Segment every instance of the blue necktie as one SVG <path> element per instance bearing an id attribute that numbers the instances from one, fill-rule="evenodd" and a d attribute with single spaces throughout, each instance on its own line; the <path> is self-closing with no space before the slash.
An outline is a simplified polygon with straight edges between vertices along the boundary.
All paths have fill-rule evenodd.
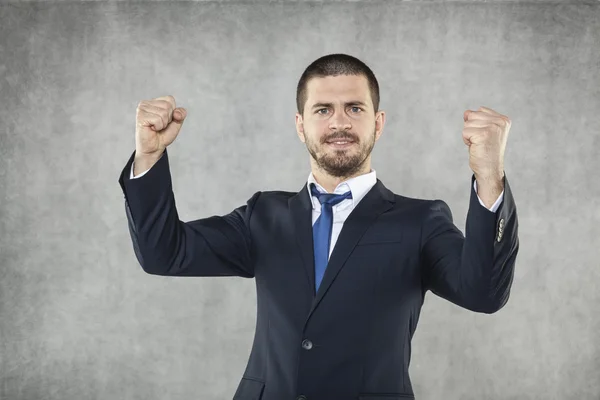
<path id="1" fill-rule="evenodd" d="M 315 258 L 315 278 L 316 290 L 317 292 L 321 282 L 328 262 L 331 238 L 333 218 L 332 207 L 347 198 L 353 198 L 350 191 L 340 195 L 325 193 L 320 193 L 314 184 L 311 184 L 311 192 L 313 196 L 317 197 L 321 205 L 321 213 L 313 226 L 314 260 Z"/>

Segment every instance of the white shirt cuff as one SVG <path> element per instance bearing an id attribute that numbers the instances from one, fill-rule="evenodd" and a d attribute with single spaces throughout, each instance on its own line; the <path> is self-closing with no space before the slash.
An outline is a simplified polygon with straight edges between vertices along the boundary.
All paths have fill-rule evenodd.
<path id="1" fill-rule="evenodd" d="M 478 194 L 477 196 L 479 201 L 482 206 L 486 208 L 492 212 L 496 212 L 500 205 L 503 200 L 504 190 L 503 190 L 496 201 L 495 202 L 490 208 L 487 208 L 479 196 Z M 477 183 L 475 179 L 474 181 L 474 188 L 476 195 L 477 193 Z"/>
<path id="2" fill-rule="evenodd" d="M 130 175 L 130 179 L 136 179 L 141 177 L 147 173 L 152 167 L 143 172 L 138 175 L 134 177 L 133 173 L 134 169 L 134 162 L 132 162 L 131 170 Z M 164 151 L 159 158 L 159 160 L 163 157 L 164 153 Z"/>

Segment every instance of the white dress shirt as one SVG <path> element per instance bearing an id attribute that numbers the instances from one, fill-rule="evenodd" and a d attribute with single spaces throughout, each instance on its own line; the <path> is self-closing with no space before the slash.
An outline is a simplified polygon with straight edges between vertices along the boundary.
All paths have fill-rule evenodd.
<path id="1" fill-rule="evenodd" d="M 345 221 L 345 220 L 360 201 L 370 190 L 376 183 L 376 171 L 371 168 L 371 172 L 352 178 L 338 184 L 333 193 L 336 194 L 343 194 L 350 190 L 353 198 L 345 199 L 332 207 L 333 217 L 331 243 L 329 253 L 330 257 Z M 313 209 L 312 214 L 312 224 L 314 224 L 320 215 L 321 211 L 321 205 L 318 199 L 311 194 L 310 187 L 310 183 L 315 183 L 319 192 L 324 193 L 328 192 L 322 186 L 317 183 L 312 172 L 308 175 L 307 185 L 307 189 L 312 202 Z M 493 212 L 496 212 L 503 199 L 504 190 L 495 202 L 490 208 L 485 207 Z M 132 162 L 130 179 L 137 179 L 147 173 L 150 169 L 147 170 L 134 177 L 133 174 L 134 167 Z M 477 194 L 477 183 L 475 179 L 474 184 L 474 189 Z M 480 197 L 477 196 L 480 203 L 484 208 L 485 206 Z"/>

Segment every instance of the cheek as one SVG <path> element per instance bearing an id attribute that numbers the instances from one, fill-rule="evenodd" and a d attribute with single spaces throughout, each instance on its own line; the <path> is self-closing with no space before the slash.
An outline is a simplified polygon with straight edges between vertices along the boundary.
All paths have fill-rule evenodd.
<path id="1" fill-rule="evenodd" d="M 305 139 L 307 142 L 316 144 L 320 145 L 324 135 L 317 133 L 316 134 L 314 130 L 305 130 L 304 133 Z"/>

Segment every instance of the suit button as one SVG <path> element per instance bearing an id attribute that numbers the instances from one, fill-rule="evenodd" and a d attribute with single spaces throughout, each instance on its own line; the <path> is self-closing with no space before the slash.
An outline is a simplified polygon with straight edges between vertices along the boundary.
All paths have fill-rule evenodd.
<path id="1" fill-rule="evenodd" d="M 303 395 L 299 395 L 301 396 L 298 396 L 296 400 L 307 400 L 307 397 Z"/>
<path id="2" fill-rule="evenodd" d="M 302 347 L 307 350 L 308 350 L 312 349 L 313 345 L 311 341 L 306 339 L 302 341 Z M 300 398 L 301 397 L 297 398 L 300 399 Z"/>

